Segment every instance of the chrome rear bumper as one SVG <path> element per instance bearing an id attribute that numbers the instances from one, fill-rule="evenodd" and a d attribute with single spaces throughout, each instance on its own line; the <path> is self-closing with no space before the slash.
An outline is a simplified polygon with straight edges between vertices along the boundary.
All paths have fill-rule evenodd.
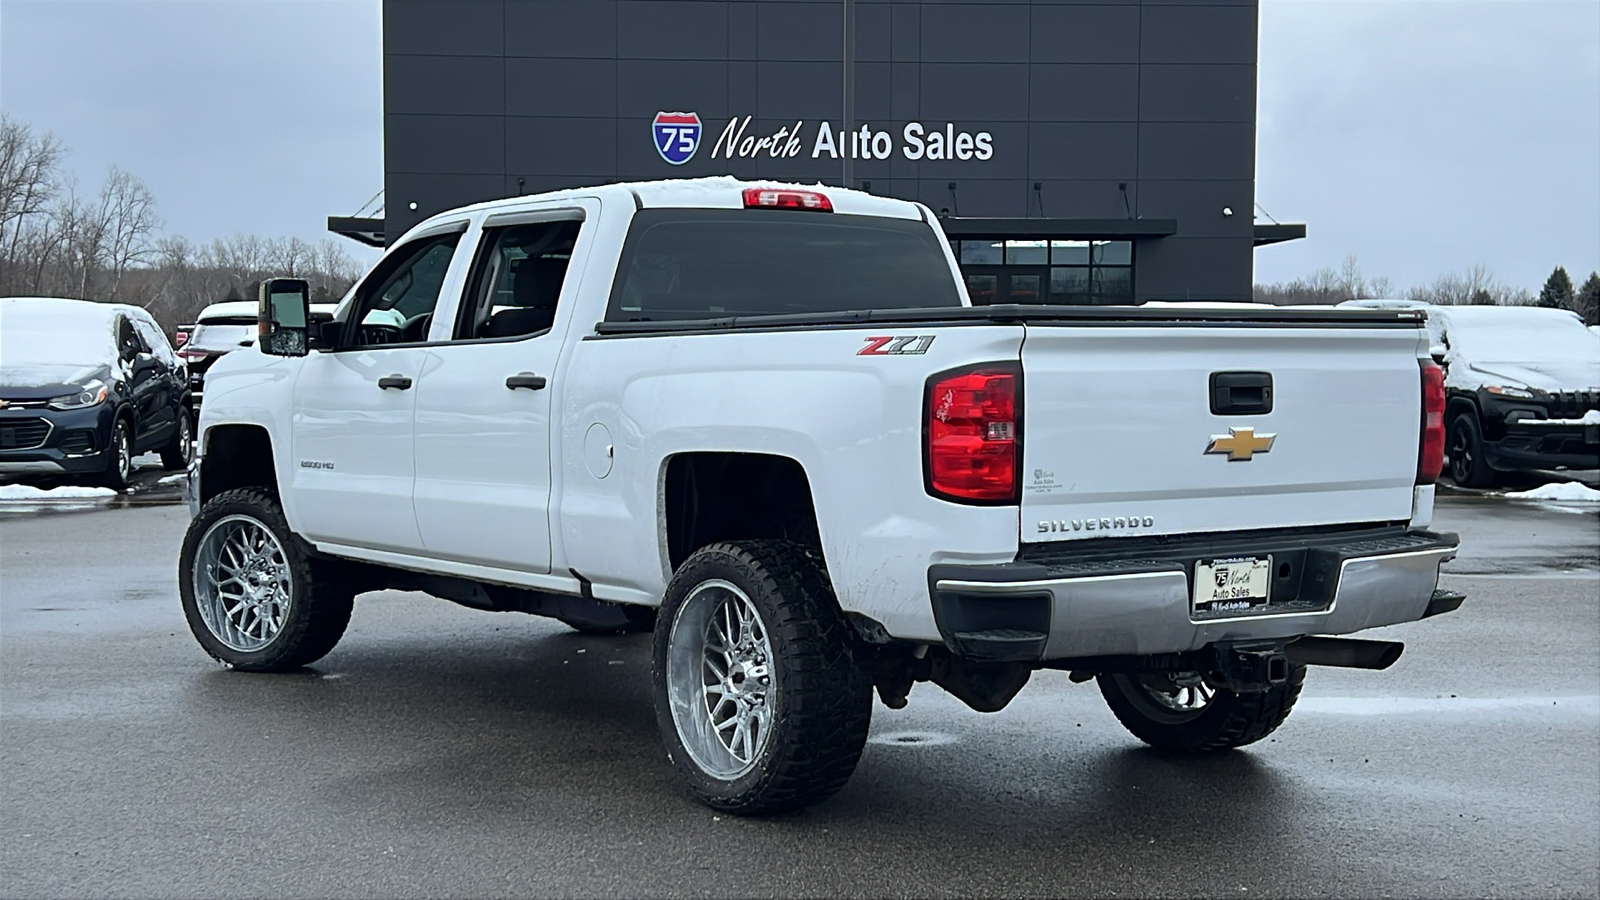
<path id="1" fill-rule="evenodd" d="M 1293 551 L 1302 570 L 1287 601 L 1236 613 L 1193 613 L 1190 578 L 1197 557 L 1252 554 L 1247 545 L 1222 552 L 1165 547 L 1164 558 L 1106 559 L 1050 565 L 1021 562 L 999 566 L 936 565 L 930 569 L 930 584 L 936 620 L 947 645 L 959 655 L 994 661 L 1046 660 L 1188 652 L 1213 643 L 1285 640 L 1306 635 L 1340 635 L 1429 616 L 1441 564 L 1455 556 L 1459 542 L 1455 534 L 1409 533 L 1353 540 L 1347 535 L 1300 541 Z"/>

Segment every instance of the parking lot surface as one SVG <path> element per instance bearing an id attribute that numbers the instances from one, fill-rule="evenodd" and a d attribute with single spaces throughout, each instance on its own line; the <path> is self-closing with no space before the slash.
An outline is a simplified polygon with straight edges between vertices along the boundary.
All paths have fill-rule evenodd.
<path id="1" fill-rule="evenodd" d="M 1005 712 L 975 714 L 931 685 L 918 685 L 906 710 L 876 709 L 872 741 L 854 778 L 835 799 L 801 814 L 760 821 L 716 815 L 690 798 L 662 754 L 648 694 L 648 637 L 585 638 L 548 619 L 471 611 L 415 593 L 364 596 L 342 645 L 312 669 L 289 675 L 245 675 L 218 668 L 191 639 L 177 605 L 175 559 L 187 512 L 153 501 L 0 507 L 0 892 L 9 897 L 772 895 L 1441 896 L 1596 896 L 1600 888 L 1600 523 L 1593 504 L 1534 504 L 1456 494 L 1440 498 L 1436 527 L 1462 532 L 1463 550 L 1444 582 L 1469 597 L 1457 614 L 1368 634 L 1408 642 L 1405 656 L 1386 673 L 1313 668 L 1298 709 L 1272 738 L 1241 751 L 1195 759 L 1150 752 L 1118 726 L 1092 685 L 1071 685 L 1064 673 L 1042 672 Z"/>

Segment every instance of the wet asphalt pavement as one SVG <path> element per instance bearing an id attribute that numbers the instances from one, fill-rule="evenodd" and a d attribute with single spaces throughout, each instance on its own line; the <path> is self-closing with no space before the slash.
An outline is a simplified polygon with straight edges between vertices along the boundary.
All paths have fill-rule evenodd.
<path id="1" fill-rule="evenodd" d="M 311 671 L 273 676 L 235 674 L 213 665 L 189 637 L 176 601 L 175 558 L 187 513 L 147 499 L 30 511 L 0 503 L 0 894 L 9 897 L 218 897 L 984 895 L 1226 896 L 1597 896 L 1600 880 L 1600 511 L 1458 494 L 1441 498 L 1436 526 L 1461 531 L 1465 548 L 1444 583 L 1470 597 L 1457 614 L 1368 634 L 1408 642 L 1406 655 L 1386 673 L 1313 668 L 1299 707 L 1274 737 L 1242 751 L 1194 760 L 1144 750 L 1108 713 L 1095 688 L 1042 672 L 1005 712 L 978 715 L 930 685 L 918 685 L 906 710 L 876 709 L 873 740 L 854 778 L 836 798 L 802 814 L 760 821 L 717 816 L 689 797 L 661 752 L 647 690 L 648 637 L 584 638 L 547 619 L 472 611 L 414 593 L 365 596 L 342 644 Z"/>

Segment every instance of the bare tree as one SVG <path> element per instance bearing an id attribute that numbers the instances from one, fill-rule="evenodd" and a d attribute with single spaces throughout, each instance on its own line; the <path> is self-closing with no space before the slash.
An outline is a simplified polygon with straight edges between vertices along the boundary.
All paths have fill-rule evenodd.
<path id="1" fill-rule="evenodd" d="M 34 135 L 29 126 L 0 112 L 0 267 L 5 271 L 0 277 L 0 289 L 14 290 L 21 261 L 19 254 L 24 235 L 34 220 L 44 214 L 59 190 L 60 182 L 59 164 L 65 150 L 52 134 Z"/>
<path id="2" fill-rule="evenodd" d="M 152 236 L 160 227 L 162 221 L 153 213 L 154 197 L 141 179 L 113 165 L 101 190 L 97 212 L 97 226 L 103 235 L 104 264 L 110 271 L 109 297 L 113 300 L 121 299 L 120 292 L 124 275 L 130 266 L 146 261 L 153 253 Z"/>
<path id="3" fill-rule="evenodd" d="M 330 239 L 315 244 L 298 237 L 267 239 L 242 233 L 201 245 L 176 235 L 162 236 L 153 194 L 140 178 L 113 165 L 96 194 L 80 194 L 76 179 L 60 169 L 65 149 L 52 135 L 36 135 L 29 126 L 0 114 L 0 292 L 64 296 L 141 304 L 167 327 L 193 319 L 205 306 L 224 299 L 250 297 L 261 279 L 276 275 L 307 278 L 318 301 L 337 299 L 359 276 L 362 267 Z"/>
<path id="4" fill-rule="evenodd" d="M 1437 305 L 1524 305 L 1532 301 L 1532 295 L 1524 288 L 1512 287 L 1499 281 L 1488 267 L 1478 263 L 1462 272 L 1442 275 L 1429 285 L 1413 288 L 1408 295 L 1411 299 L 1424 301 Z"/>

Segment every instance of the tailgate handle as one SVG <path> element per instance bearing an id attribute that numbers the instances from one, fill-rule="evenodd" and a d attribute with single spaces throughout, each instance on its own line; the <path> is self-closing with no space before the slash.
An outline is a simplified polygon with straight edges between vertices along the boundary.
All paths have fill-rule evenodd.
<path id="1" fill-rule="evenodd" d="M 1215 372 L 1210 375 L 1210 411 L 1216 415 L 1254 415 L 1271 413 L 1273 406 L 1272 375 L 1267 372 Z"/>

